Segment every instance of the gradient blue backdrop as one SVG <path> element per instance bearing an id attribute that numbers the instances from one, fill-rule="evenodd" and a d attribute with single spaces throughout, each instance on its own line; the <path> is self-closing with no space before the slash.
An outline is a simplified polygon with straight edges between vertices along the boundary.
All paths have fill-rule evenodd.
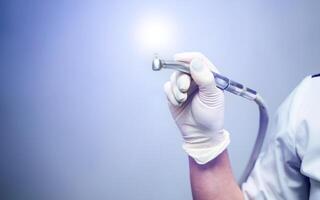
<path id="1" fill-rule="evenodd" d="M 135 38 L 134 33 L 139 20 L 152 15 L 165 17 L 173 20 L 178 31 L 171 46 L 159 53 L 168 59 L 173 53 L 184 51 L 200 51 L 209 57 L 219 68 L 222 73 L 258 90 L 267 101 L 272 116 L 278 106 L 303 77 L 320 71 L 320 5 L 319 1 L 196 1 L 26 1 L 8 0 L 0 2 L 0 170 L 0 199 L 65 200 L 134 199 L 139 200 L 164 199 L 169 200 L 192 199 L 189 185 L 187 157 L 181 148 L 181 138 L 168 111 L 162 85 L 168 79 L 170 72 L 152 72 L 150 66 L 153 52 L 144 49 Z M 239 176 L 249 155 L 256 134 L 258 111 L 255 105 L 240 98 L 227 95 L 226 128 L 233 134 L 230 150 L 235 175 Z"/>

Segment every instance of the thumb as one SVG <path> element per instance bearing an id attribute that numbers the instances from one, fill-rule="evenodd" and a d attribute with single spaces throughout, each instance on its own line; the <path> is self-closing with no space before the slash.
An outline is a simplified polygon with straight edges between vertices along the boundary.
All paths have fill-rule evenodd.
<path id="1" fill-rule="evenodd" d="M 216 99 L 216 98 L 220 96 L 220 93 L 222 93 L 216 86 L 213 74 L 209 68 L 201 58 L 196 58 L 191 61 L 190 66 L 190 71 L 192 78 L 199 88 L 199 97 L 202 102 L 208 105 L 211 105 Z"/>

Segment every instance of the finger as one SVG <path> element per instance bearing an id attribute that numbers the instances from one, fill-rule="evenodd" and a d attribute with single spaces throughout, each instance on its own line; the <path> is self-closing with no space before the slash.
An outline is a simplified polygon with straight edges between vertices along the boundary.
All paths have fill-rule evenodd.
<path id="1" fill-rule="evenodd" d="M 200 90 L 203 88 L 210 89 L 208 90 L 213 90 L 216 88 L 213 74 L 203 60 L 199 58 L 196 58 L 192 60 L 190 64 L 190 70 L 192 78 L 199 87 L 199 91 Z"/>
<path id="2" fill-rule="evenodd" d="M 165 83 L 164 86 L 164 90 L 168 100 L 171 104 L 175 106 L 179 106 L 179 103 L 175 98 L 172 91 L 171 82 L 169 81 Z"/>
<path id="3" fill-rule="evenodd" d="M 176 77 L 176 84 L 178 88 L 181 92 L 185 93 L 189 90 L 191 82 L 191 78 L 190 75 L 183 73 L 180 74 L 180 75 Z"/>
<path id="4" fill-rule="evenodd" d="M 196 58 L 202 59 L 204 63 L 208 66 L 210 70 L 214 72 L 219 73 L 219 71 L 215 65 L 205 56 L 202 53 L 198 52 L 184 52 L 182 53 L 178 53 L 174 55 L 174 59 L 175 61 L 179 61 L 189 63 L 191 63 L 192 60 Z"/>
<path id="5" fill-rule="evenodd" d="M 194 81 L 198 86 L 199 90 L 198 96 L 200 101 L 206 105 L 212 107 L 214 107 L 218 105 L 222 102 L 224 97 L 222 91 L 216 87 L 216 86 L 213 74 L 209 69 L 206 64 L 204 64 L 202 60 L 196 58 L 191 61 L 190 67 L 191 75 Z"/>
<path id="6" fill-rule="evenodd" d="M 187 93 L 180 91 L 177 85 L 177 81 L 178 77 L 183 73 L 180 72 L 175 72 L 171 75 L 170 79 L 171 83 L 171 86 L 172 92 L 174 96 L 177 101 L 177 102 L 182 103 L 186 101 L 187 97 Z"/>

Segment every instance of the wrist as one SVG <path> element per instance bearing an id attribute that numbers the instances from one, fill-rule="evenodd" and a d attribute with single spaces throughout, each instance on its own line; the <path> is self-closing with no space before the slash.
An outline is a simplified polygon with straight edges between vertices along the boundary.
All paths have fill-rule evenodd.
<path id="1" fill-rule="evenodd" d="M 199 164 L 205 164 L 214 159 L 224 151 L 230 143 L 230 137 L 228 132 L 224 128 L 222 131 L 216 132 L 212 134 L 196 133 L 192 134 L 192 136 L 184 136 L 184 143 L 182 146 L 186 153 L 190 156 Z"/>

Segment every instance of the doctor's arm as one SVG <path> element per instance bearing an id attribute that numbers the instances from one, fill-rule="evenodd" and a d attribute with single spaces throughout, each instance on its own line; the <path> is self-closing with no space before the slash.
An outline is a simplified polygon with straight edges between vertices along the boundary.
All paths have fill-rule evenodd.
<path id="1" fill-rule="evenodd" d="M 218 156 L 214 159 L 203 165 L 197 164 L 190 156 L 189 158 L 190 176 L 193 199 L 197 200 L 228 199 L 232 200 L 243 199 L 242 193 L 233 176 L 228 156 L 227 149 Z"/>
<path id="2" fill-rule="evenodd" d="M 227 147 L 230 143 L 229 134 L 224 128 L 224 95 L 222 91 L 216 87 L 212 71 L 219 72 L 216 68 L 206 57 L 199 53 L 183 53 L 175 55 L 175 60 L 182 62 L 188 63 L 190 67 L 190 75 L 179 72 L 174 72 L 169 81 L 165 83 L 164 88 L 168 101 L 169 108 L 174 119 L 183 137 L 183 148 L 189 156 L 190 175 L 193 198 L 197 200 L 216 199 L 243 199 L 242 193 L 235 180 L 231 169 L 227 151 Z"/>

